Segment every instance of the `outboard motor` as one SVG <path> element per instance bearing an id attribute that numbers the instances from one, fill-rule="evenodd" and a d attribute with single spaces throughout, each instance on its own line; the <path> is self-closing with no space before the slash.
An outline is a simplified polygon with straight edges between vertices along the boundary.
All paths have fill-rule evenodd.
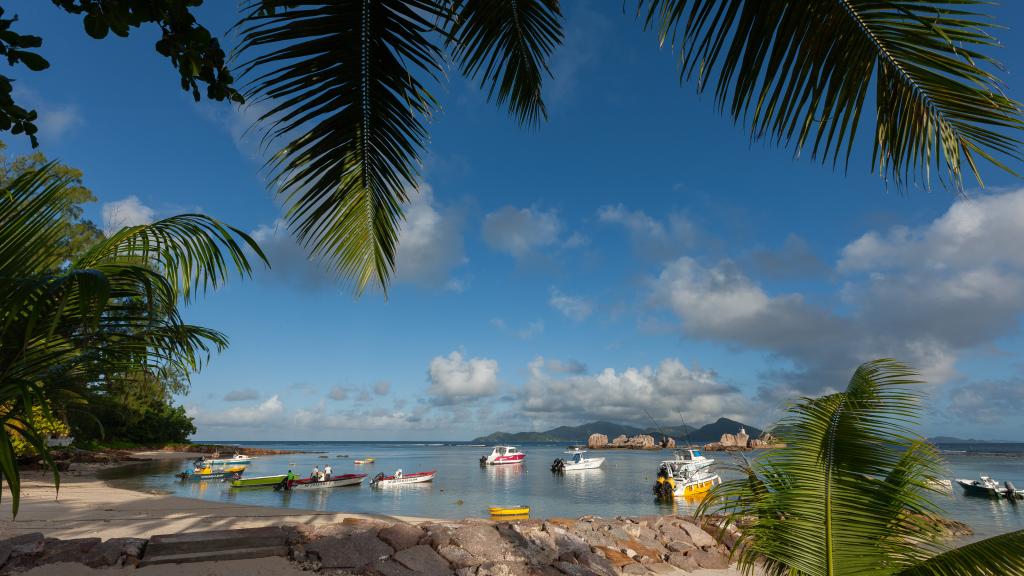
<path id="1" fill-rule="evenodd" d="M 1019 496 L 1016 488 L 1014 484 L 1010 481 L 1005 481 L 1004 484 L 1006 489 L 1005 496 L 1012 501 L 1017 499 Z"/>
<path id="2" fill-rule="evenodd" d="M 554 473 L 564 473 L 565 469 L 565 461 L 560 458 L 556 458 L 551 466 L 551 471 Z"/>
<path id="3" fill-rule="evenodd" d="M 481 456 L 479 462 L 481 467 L 482 466 L 483 467 L 487 465 L 487 456 Z"/>
<path id="4" fill-rule="evenodd" d="M 653 487 L 653 492 L 657 500 L 662 501 L 669 502 L 673 501 L 674 497 L 675 483 L 666 466 L 662 465 L 658 471 L 656 483 Z"/>

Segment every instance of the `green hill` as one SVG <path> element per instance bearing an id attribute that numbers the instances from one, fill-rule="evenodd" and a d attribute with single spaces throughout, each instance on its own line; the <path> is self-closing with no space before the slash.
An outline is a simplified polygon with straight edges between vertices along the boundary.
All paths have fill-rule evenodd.
<path id="1" fill-rule="evenodd" d="M 660 440 L 662 432 L 678 441 L 687 436 L 693 442 L 709 442 L 719 440 L 722 434 L 727 433 L 735 434 L 743 426 L 752 438 L 756 438 L 762 434 L 761 429 L 726 418 L 720 418 L 714 422 L 696 429 L 687 426 L 684 433 L 683 426 L 667 427 L 660 430 L 655 430 L 603 421 L 592 422 L 576 426 L 560 426 L 549 430 L 537 432 L 519 432 L 515 433 L 499 431 L 491 434 L 473 439 L 473 443 L 500 444 L 534 442 L 576 442 L 585 443 L 591 434 L 597 433 L 605 435 L 612 439 L 620 435 L 633 436 L 640 434 L 649 434 Z"/>

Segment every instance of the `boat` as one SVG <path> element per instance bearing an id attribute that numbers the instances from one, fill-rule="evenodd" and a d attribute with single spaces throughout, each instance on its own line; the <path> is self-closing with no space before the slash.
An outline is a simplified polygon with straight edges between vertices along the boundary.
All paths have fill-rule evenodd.
<path id="1" fill-rule="evenodd" d="M 661 462 L 668 465 L 669 469 L 674 475 L 678 475 L 682 470 L 698 471 L 710 467 L 715 461 L 703 455 L 701 449 L 697 448 L 691 446 L 683 449 L 675 450 L 673 459 Z"/>
<path id="2" fill-rule="evenodd" d="M 288 475 L 286 474 L 277 475 L 252 477 L 231 481 L 231 487 L 234 488 L 261 487 L 268 487 L 278 485 L 285 481 Z"/>
<path id="3" fill-rule="evenodd" d="M 367 457 L 369 458 L 362 459 L 358 459 L 354 460 L 355 465 L 356 464 L 371 464 L 375 462 L 375 458 L 371 457 Z"/>
<path id="4" fill-rule="evenodd" d="M 568 458 L 558 458 L 553 461 L 551 468 L 552 472 L 559 473 L 568 471 L 572 471 L 594 469 L 601 467 L 605 461 L 605 457 L 591 458 L 585 456 L 587 451 L 581 447 L 572 447 L 564 453 L 572 455 Z"/>
<path id="5" fill-rule="evenodd" d="M 287 481 L 283 486 L 284 489 L 289 490 L 322 489 L 348 486 L 360 485 L 368 474 L 362 473 L 359 474 L 353 474 L 333 475 L 322 480 L 313 478 L 295 479 Z"/>
<path id="6" fill-rule="evenodd" d="M 244 454 L 232 454 L 230 458 L 211 458 L 203 457 L 196 460 L 196 467 L 212 466 L 214 467 L 221 466 L 231 466 L 239 464 L 250 464 L 253 460 L 253 456 L 247 456 Z"/>
<path id="7" fill-rule="evenodd" d="M 681 480 L 676 482 L 676 486 L 673 494 L 677 497 L 689 498 L 703 494 L 711 490 L 712 487 L 721 483 L 721 477 L 717 474 L 698 471 Z"/>
<path id="8" fill-rule="evenodd" d="M 178 478 L 192 480 L 201 480 L 231 478 L 236 480 L 240 478 L 247 466 L 236 466 L 219 469 L 213 469 L 212 467 L 196 468 L 182 472 L 176 475 Z"/>
<path id="9" fill-rule="evenodd" d="M 382 473 L 379 474 L 371 480 L 371 486 L 376 487 L 381 487 L 428 482 L 432 481 L 436 475 L 436 471 L 419 472 L 410 474 L 404 474 L 399 468 L 394 475 L 386 476 Z"/>
<path id="10" fill-rule="evenodd" d="M 482 466 L 489 465 L 514 464 L 520 463 L 525 460 L 526 454 L 522 452 L 513 446 L 495 446 L 492 450 L 491 454 L 480 458 L 480 463 Z"/>
<path id="11" fill-rule="evenodd" d="M 988 476 L 982 475 L 979 480 L 958 479 L 954 480 L 963 488 L 965 495 L 989 497 L 1005 497 L 1012 500 L 1019 499 L 1024 499 L 1024 490 L 1018 489 L 1010 482 L 1006 481 L 1003 486 L 997 481 Z"/>
<path id="12" fill-rule="evenodd" d="M 530 507 L 525 505 L 520 505 L 516 506 L 492 506 L 488 508 L 489 512 L 492 516 L 519 516 L 528 515 L 530 511 Z"/>

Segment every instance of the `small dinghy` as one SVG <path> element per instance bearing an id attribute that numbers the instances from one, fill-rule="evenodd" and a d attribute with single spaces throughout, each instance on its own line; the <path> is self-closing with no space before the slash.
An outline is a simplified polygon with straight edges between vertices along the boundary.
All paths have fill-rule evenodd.
<path id="1" fill-rule="evenodd" d="M 489 512 L 492 516 L 521 516 L 528 515 L 530 511 L 530 507 L 525 505 L 520 505 L 516 506 L 492 506 L 488 508 Z"/>
<path id="2" fill-rule="evenodd" d="M 355 465 L 356 464 L 371 464 L 375 462 L 375 458 L 371 457 L 367 457 L 369 458 L 362 459 L 358 459 L 354 460 Z"/>
<path id="3" fill-rule="evenodd" d="M 251 463 L 253 457 L 239 454 L 235 454 L 228 458 L 207 458 L 203 457 L 196 460 L 193 464 L 197 467 L 226 467 L 240 465 L 247 465 Z"/>
<path id="4" fill-rule="evenodd" d="M 236 466 L 219 469 L 214 469 L 210 467 L 200 468 L 194 468 L 191 470 L 187 470 L 175 476 L 183 480 L 192 480 L 196 481 L 200 480 L 221 479 L 226 479 L 239 480 L 247 466 Z"/>
<path id="5" fill-rule="evenodd" d="M 238 479 L 231 482 L 231 488 L 237 488 L 271 487 L 279 484 L 287 478 L 287 474 L 253 477 L 242 479 Z"/>
<path id="6" fill-rule="evenodd" d="M 419 483 L 432 481 L 436 475 L 436 471 L 419 472 L 410 474 L 404 474 L 400 468 L 394 475 L 386 476 L 382 473 L 379 474 L 371 480 L 371 486 L 376 487 L 385 487 L 399 485 Z"/>
<path id="7" fill-rule="evenodd" d="M 290 480 L 279 484 L 284 490 L 299 490 L 329 488 L 358 485 L 362 483 L 367 474 L 346 474 L 342 475 L 333 475 L 322 480 L 311 478 Z"/>

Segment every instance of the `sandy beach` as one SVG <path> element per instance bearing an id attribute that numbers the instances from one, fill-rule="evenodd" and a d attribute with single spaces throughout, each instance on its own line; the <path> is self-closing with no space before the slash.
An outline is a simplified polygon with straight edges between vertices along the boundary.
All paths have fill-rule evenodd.
<path id="1" fill-rule="evenodd" d="M 215 502 L 114 488 L 97 478 L 97 471 L 112 465 L 77 464 L 61 476 L 59 495 L 49 474 L 37 471 L 23 472 L 20 510 L 16 519 L 12 519 L 9 506 L 11 494 L 4 486 L 2 519 L 0 523 L 0 540 L 38 531 L 47 537 L 65 539 L 96 537 L 102 538 L 135 537 L 148 538 L 160 534 L 283 525 L 325 526 L 339 524 L 350 518 L 417 523 L 431 521 L 425 518 L 293 510 Z M 189 574 L 216 576 L 232 576 L 242 573 L 258 576 L 309 574 L 298 565 L 283 558 L 257 559 L 187 564 Z M 56 575 L 79 576 L 108 573 L 110 569 L 94 569 L 78 564 L 60 563 L 35 568 L 25 573 L 34 576 Z M 120 569 L 141 575 L 160 576 L 181 573 L 182 565 L 163 565 Z M 188 460 L 199 455 L 191 453 L 154 451 L 135 454 L 140 458 Z M 699 570 L 679 573 L 701 576 L 736 576 L 737 570 Z"/>

